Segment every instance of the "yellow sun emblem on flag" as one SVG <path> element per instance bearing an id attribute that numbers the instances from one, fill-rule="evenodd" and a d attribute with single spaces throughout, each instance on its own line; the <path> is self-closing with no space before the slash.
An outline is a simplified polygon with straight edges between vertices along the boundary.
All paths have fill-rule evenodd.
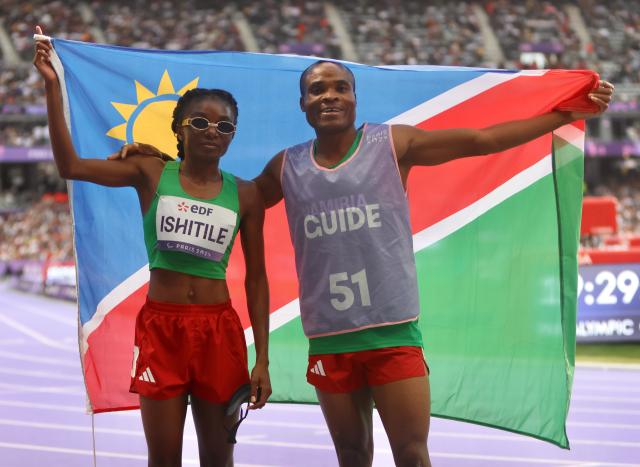
<path id="1" fill-rule="evenodd" d="M 113 106 L 125 120 L 125 122 L 110 129 L 106 135 L 128 143 L 139 142 L 153 145 L 165 153 L 175 158 L 177 154 L 177 140 L 171 128 L 172 114 L 178 99 L 189 90 L 197 87 L 199 76 L 182 87 L 179 91 L 175 92 L 169 73 L 165 69 L 155 94 L 137 81 L 135 81 L 137 104 L 110 102 Z"/>

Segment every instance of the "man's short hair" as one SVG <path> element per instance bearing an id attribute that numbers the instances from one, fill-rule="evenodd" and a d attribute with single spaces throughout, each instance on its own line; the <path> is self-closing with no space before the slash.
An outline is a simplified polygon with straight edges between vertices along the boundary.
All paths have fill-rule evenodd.
<path id="1" fill-rule="evenodd" d="M 330 60 L 318 60 L 306 68 L 301 74 L 299 83 L 301 96 L 304 97 L 305 95 L 305 80 L 307 75 L 312 72 L 314 68 L 320 65 L 325 63 L 329 63 L 335 65 L 344 70 L 348 73 L 351 78 L 352 86 L 354 94 L 355 92 L 355 77 L 352 71 L 346 66 L 339 62 Z"/>

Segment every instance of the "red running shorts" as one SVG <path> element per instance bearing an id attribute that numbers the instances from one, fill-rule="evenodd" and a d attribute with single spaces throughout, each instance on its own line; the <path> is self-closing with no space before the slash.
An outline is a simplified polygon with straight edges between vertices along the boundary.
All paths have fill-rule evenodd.
<path id="1" fill-rule="evenodd" d="M 421 377 L 428 374 L 428 370 L 421 347 L 407 346 L 400 346 L 354 352 L 331 354 L 310 355 L 307 373 L 307 381 L 321 391 L 333 393 L 346 393 L 355 391 L 367 386 L 376 386 L 414 377 Z"/>
<path id="2" fill-rule="evenodd" d="M 178 304 L 152 301 L 148 298 L 137 317 L 130 391 L 152 399 L 162 400 L 188 393 L 212 403 L 221 404 L 227 402 L 238 387 L 248 382 L 247 351 L 243 328 L 237 315 L 230 302 L 212 305 Z"/>

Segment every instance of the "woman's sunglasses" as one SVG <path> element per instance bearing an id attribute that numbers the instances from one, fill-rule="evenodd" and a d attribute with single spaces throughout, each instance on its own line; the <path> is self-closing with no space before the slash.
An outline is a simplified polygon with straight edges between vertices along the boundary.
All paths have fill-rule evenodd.
<path id="1" fill-rule="evenodd" d="M 220 121 L 216 123 L 209 122 L 206 118 L 202 117 L 194 117 L 192 118 L 186 118 L 182 121 L 181 126 L 191 126 L 193 129 L 201 131 L 207 130 L 210 127 L 214 127 L 219 133 L 227 135 L 236 132 L 236 126 L 232 122 L 228 121 Z"/>

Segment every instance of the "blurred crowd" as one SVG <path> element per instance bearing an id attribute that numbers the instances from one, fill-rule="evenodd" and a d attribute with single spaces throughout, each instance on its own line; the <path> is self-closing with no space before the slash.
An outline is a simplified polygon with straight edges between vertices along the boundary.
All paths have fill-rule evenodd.
<path id="1" fill-rule="evenodd" d="M 609 0 L 605 2 L 600 2 L 593 0 L 580 0 L 581 12 L 591 34 L 593 51 L 595 59 L 609 80 L 615 83 L 640 83 L 640 3 L 636 0 Z"/>
<path id="2" fill-rule="evenodd" d="M 341 4 L 340 8 L 343 12 L 361 62 L 372 64 L 424 64 L 462 66 L 478 66 L 490 65 L 485 57 L 482 37 L 478 25 L 478 19 L 469 2 L 425 1 L 415 0 L 402 1 L 366 0 L 356 0 Z"/>
<path id="3" fill-rule="evenodd" d="M 569 17 L 563 3 L 546 1 L 546 2 L 490 0 L 484 4 L 493 28 L 504 52 L 507 67 L 538 67 L 536 62 L 522 60 L 522 51 L 543 53 L 549 61 L 542 68 L 584 68 L 589 67 L 585 60 L 588 54 L 584 51 L 577 34 L 570 24 Z"/>
<path id="4" fill-rule="evenodd" d="M 0 164 L 0 214 L 21 209 L 39 200 L 50 193 L 66 192 L 66 182 L 58 174 L 54 162 L 42 162 L 38 163 L 18 164 Z"/>
<path id="5" fill-rule="evenodd" d="M 290 1 L 270 0 L 258 1 L 243 0 L 235 3 L 240 13 L 247 21 L 255 37 L 259 51 L 267 53 L 292 53 L 304 55 L 314 55 L 338 58 L 342 58 L 339 40 L 327 17 L 324 2 L 315 0 L 307 1 Z"/>
<path id="6" fill-rule="evenodd" d="M 204 0 L 184 0 L 179 7 L 169 0 L 61 0 L 24 2 L 20 0 L 3 0 L 0 4 L 1 23 L 22 63 L 0 67 L 0 144 L 26 146 L 43 142 L 39 127 L 6 130 L 7 126 L 21 126 L 14 121 L 7 123 L 1 117 L 8 114 L 44 115 L 44 89 L 30 63 L 33 45 L 32 35 L 35 23 L 42 25 L 45 31 L 57 37 L 141 48 L 242 50 L 249 49 L 270 53 L 295 53 L 354 59 L 344 56 L 345 44 L 352 42 L 357 61 L 370 64 L 420 64 L 526 68 L 593 68 L 613 83 L 640 83 L 640 0 L 612 0 L 606 3 L 593 0 L 565 0 L 561 2 L 533 0 L 487 0 L 483 2 L 434 0 L 357 0 L 331 3 L 345 31 L 339 37 L 325 2 L 314 0 L 234 0 L 215 6 Z M 479 25 L 484 20 L 503 54 L 489 53 L 487 46 L 491 41 Z"/>
<path id="7" fill-rule="evenodd" d="M 44 88 L 38 75 L 35 69 L 31 66 L 23 67 L 10 68 L 2 66 L 0 69 L 0 114 L 17 113 L 29 112 L 26 107 L 34 105 L 44 106 Z"/>
<path id="8" fill-rule="evenodd" d="M 0 126 L 0 140 L 4 145 L 11 146 L 30 147 L 48 145 L 49 143 L 49 134 L 47 126 L 44 124 L 36 124 L 32 125 L 26 124 L 19 125 L 11 124 L 13 125 Z"/>
<path id="9" fill-rule="evenodd" d="M 158 48 L 172 50 L 199 49 L 244 50 L 232 18 L 235 7 L 228 5 L 214 5 L 210 2 L 191 0 L 180 1 L 178 9 L 173 1 L 157 1 L 135 0 L 126 2 L 102 0 L 87 1 L 87 12 L 94 17 L 94 26 L 103 33 L 105 43 L 138 48 Z M 54 34 L 58 27 L 53 23 L 48 29 Z"/>
<path id="10" fill-rule="evenodd" d="M 57 195 L 49 194 L 33 204 L 26 210 L 9 213 L 0 214 L 0 262 L 14 260 L 59 261 L 68 261 L 73 260 L 71 217 L 69 211 L 66 195 Z"/>
<path id="11" fill-rule="evenodd" d="M 172 1 L 120 0 L 65 0 L 24 2 L 20 0 L 4 0 L 0 5 L 0 17 L 15 50 L 25 63 L 31 62 L 34 24 L 41 24 L 45 31 L 57 37 L 143 48 L 186 49 L 250 50 L 272 53 L 297 53 L 344 59 L 345 44 L 352 43 L 357 56 L 347 58 L 370 64 L 419 64 L 504 67 L 593 68 L 613 82 L 640 82 L 640 0 L 613 0 L 606 2 L 591 0 L 566 0 L 562 2 L 531 0 L 486 0 L 482 2 L 434 0 L 359 0 L 332 3 L 337 18 L 331 18 L 324 1 L 278 0 L 234 0 L 217 6 L 202 0 L 183 0 L 178 7 Z M 42 103 L 42 93 L 29 67 L 25 70 L 3 69 L 0 76 L 0 103 Z M 490 53 L 487 48 L 493 35 L 502 54 Z M 345 31 L 340 37 L 334 27 L 339 22 Z M 487 23 L 484 32 L 479 23 Z"/>
<path id="12" fill-rule="evenodd" d="M 589 194 L 596 196 L 612 196 L 616 198 L 618 202 L 617 209 L 617 221 L 619 228 L 619 232 L 622 236 L 629 235 L 640 235 L 640 180 L 637 179 L 638 171 L 637 170 L 624 177 L 607 177 L 599 184 L 592 189 Z"/>

